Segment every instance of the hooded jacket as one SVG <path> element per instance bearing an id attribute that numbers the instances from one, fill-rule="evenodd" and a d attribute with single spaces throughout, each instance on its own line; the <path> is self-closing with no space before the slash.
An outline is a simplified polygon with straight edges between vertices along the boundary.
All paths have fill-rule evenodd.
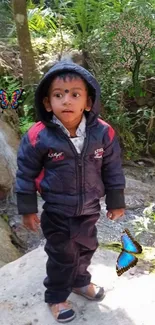
<path id="1" fill-rule="evenodd" d="M 37 189 L 45 202 L 43 208 L 48 211 L 69 217 L 84 215 L 91 215 L 100 211 L 99 199 L 105 195 L 106 199 L 107 209 L 125 208 L 124 197 L 124 193 L 125 181 L 121 165 L 120 148 L 115 132 L 112 127 L 98 117 L 100 110 L 100 88 L 95 78 L 86 69 L 73 63 L 59 62 L 50 69 L 45 75 L 36 89 L 35 100 L 39 122 L 35 123 L 22 138 L 17 155 L 17 160 L 18 168 L 16 176 L 16 184 L 17 202 L 19 214 L 25 215 L 38 212 L 37 205 Z M 86 82 L 90 89 L 93 100 L 93 105 L 91 111 L 87 114 L 86 131 L 86 136 L 82 153 L 78 154 L 74 146 L 68 137 L 57 124 L 52 123 L 52 112 L 48 113 L 45 109 L 43 103 L 43 98 L 47 95 L 47 91 L 54 76 L 61 72 L 66 72 L 66 71 L 78 73 Z"/>

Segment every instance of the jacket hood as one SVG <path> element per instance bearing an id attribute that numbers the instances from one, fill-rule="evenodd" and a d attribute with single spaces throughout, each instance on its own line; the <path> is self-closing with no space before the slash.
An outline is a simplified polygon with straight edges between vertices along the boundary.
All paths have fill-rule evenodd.
<path id="1" fill-rule="evenodd" d="M 43 98 L 47 95 L 47 91 L 54 77 L 56 77 L 58 73 L 65 72 L 74 72 L 80 75 L 86 82 L 89 88 L 92 89 L 90 96 L 92 95 L 93 99 L 93 103 L 91 111 L 88 114 L 88 123 L 92 123 L 95 118 L 99 115 L 100 111 L 100 88 L 98 83 L 91 73 L 84 68 L 72 62 L 60 61 L 61 62 L 55 64 L 44 76 L 41 80 L 37 87 L 35 94 L 35 105 L 36 107 L 38 120 L 40 120 L 45 124 L 49 126 L 51 125 L 52 113 L 48 113 L 45 109 L 44 105 L 43 104 Z"/>

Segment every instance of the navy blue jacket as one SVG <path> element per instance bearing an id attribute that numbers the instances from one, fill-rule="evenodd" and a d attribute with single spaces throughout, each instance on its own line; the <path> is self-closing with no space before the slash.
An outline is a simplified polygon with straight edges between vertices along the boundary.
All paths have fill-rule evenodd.
<path id="1" fill-rule="evenodd" d="M 120 147 L 113 128 L 98 117 L 100 109 L 99 99 L 100 95 L 100 89 L 98 84 L 94 77 L 84 68 L 72 63 L 60 62 L 51 68 L 41 81 L 37 88 L 35 96 L 36 107 L 38 112 L 39 122 L 35 123 L 22 138 L 19 148 L 17 158 L 18 168 L 16 178 L 16 185 L 17 201 L 19 214 L 28 214 L 38 212 L 37 207 L 37 189 L 45 202 L 43 208 L 48 211 L 71 217 L 82 215 L 90 215 L 96 213 L 100 210 L 99 199 L 106 194 L 106 199 L 107 209 L 115 209 L 125 207 L 124 200 L 124 192 L 125 182 L 124 175 L 122 170 L 120 154 Z M 52 115 L 45 110 L 42 99 L 46 96 L 48 88 L 54 75 L 62 71 L 69 71 L 76 72 L 83 77 L 92 90 L 93 100 L 93 106 L 91 110 L 87 115 L 86 132 L 86 137 L 82 153 L 78 154 L 74 146 L 68 137 L 64 133 L 59 126 L 51 122 Z"/>

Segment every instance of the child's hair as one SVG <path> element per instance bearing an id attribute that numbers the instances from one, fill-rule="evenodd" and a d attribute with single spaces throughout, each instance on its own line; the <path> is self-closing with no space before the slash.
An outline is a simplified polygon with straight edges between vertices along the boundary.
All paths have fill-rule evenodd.
<path id="1" fill-rule="evenodd" d="M 62 71 L 64 72 L 60 71 L 62 72 L 58 73 L 57 74 L 52 76 L 52 77 L 48 82 L 48 84 L 46 84 L 45 97 L 49 95 L 49 89 L 51 85 L 52 82 L 57 78 L 59 78 L 65 81 L 66 81 L 66 79 L 72 80 L 75 79 L 79 79 L 83 80 L 84 84 L 85 83 L 87 91 L 88 96 L 91 97 L 93 103 L 95 100 L 95 92 L 93 88 L 94 87 L 91 87 L 81 75 L 76 72 L 68 71 Z"/>

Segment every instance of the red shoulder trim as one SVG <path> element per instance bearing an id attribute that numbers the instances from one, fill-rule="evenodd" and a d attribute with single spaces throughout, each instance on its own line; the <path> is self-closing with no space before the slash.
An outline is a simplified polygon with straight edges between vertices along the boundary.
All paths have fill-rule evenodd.
<path id="1" fill-rule="evenodd" d="M 36 142 L 38 135 L 42 129 L 43 130 L 45 127 L 45 125 L 40 121 L 36 123 L 28 130 L 28 135 L 31 145 L 34 146 L 36 145 Z"/>
<path id="2" fill-rule="evenodd" d="M 110 140 L 111 141 L 112 141 L 115 135 L 115 132 L 113 128 L 107 123 L 103 120 L 98 118 L 98 120 L 100 123 L 109 127 L 108 129 L 108 133 Z"/>

